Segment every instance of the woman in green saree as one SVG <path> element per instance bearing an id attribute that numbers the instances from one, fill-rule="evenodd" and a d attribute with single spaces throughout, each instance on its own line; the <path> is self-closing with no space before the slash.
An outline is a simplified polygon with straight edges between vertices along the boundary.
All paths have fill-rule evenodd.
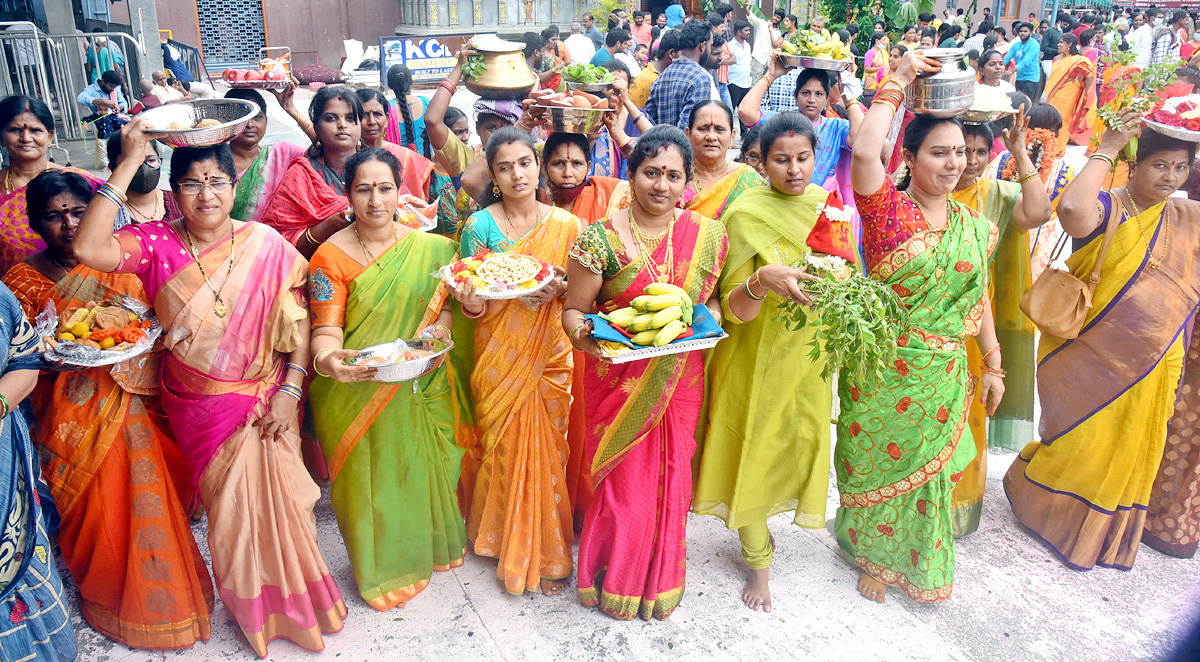
<path id="1" fill-rule="evenodd" d="M 739 534 L 743 556 L 751 572 L 742 596 L 747 608 L 771 611 L 768 573 L 774 550 L 766 518 L 794 509 L 794 523 L 807 529 L 824 527 L 828 488 L 832 394 L 831 378 L 821 378 L 826 359 L 813 360 L 809 355 L 816 325 L 792 333 L 776 316 L 775 309 L 782 301 L 811 302 L 797 281 L 814 278 L 790 263 L 806 254 L 806 240 L 829 193 L 811 181 L 818 141 L 811 122 L 799 113 L 787 112 L 772 117 L 763 127 L 760 140 L 770 188 L 756 188 L 741 195 L 722 215 L 730 240 L 730 255 L 722 272 L 719 289 L 729 335 L 708 357 L 709 413 L 696 482 L 693 512 L 720 517 Z"/>
<path id="2" fill-rule="evenodd" d="M 888 586 L 900 588 L 913 600 L 935 603 L 951 596 L 956 552 L 949 508 L 952 486 L 977 453 L 965 421 L 976 382 L 967 371 L 965 343 L 975 334 L 983 346 L 994 348 L 996 341 L 987 294 L 987 263 L 999 237 L 996 226 L 968 207 L 949 199 L 965 166 L 965 142 L 961 121 L 920 115 L 907 126 L 902 149 L 910 176 L 897 187 L 888 178 L 878 155 L 904 90 L 920 71 L 940 71 L 940 64 L 910 52 L 903 58 L 894 77 L 880 89 L 853 148 L 853 186 L 863 229 L 863 250 L 869 277 L 891 285 L 908 309 L 907 328 L 901 328 L 897 360 L 878 383 L 865 384 L 839 379 L 840 412 L 834 463 L 841 498 L 834 529 L 841 549 L 862 570 L 857 589 L 866 598 L 883 603 Z M 985 351 L 987 368 L 980 382 L 980 396 L 993 414 L 1005 390 L 998 353 Z"/>
<path id="3" fill-rule="evenodd" d="M 314 366 L 320 376 L 310 387 L 314 421 L 333 481 L 331 499 L 362 596 L 372 608 L 382 611 L 406 603 L 427 585 L 433 571 L 461 566 L 467 538 L 455 498 L 462 452 L 454 443 L 451 390 L 445 366 L 412 383 L 373 383 L 374 368 L 350 366 L 342 360 L 359 354 L 356 350 L 416 335 L 449 340 L 452 321 L 444 283 L 428 275 L 455 258 L 457 245 L 448 239 L 411 230 L 398 221 L 399 164 L 388 151 L 369 147 L 353 155 L 346 165 L 347 197 L 354 212 L 354 222 L 317 248 L 310 265 Z"/>
<path id="4" fill-rule="evenodd" d="M 292 160 L 304 155 L 305 147 L 283 140 L 267 145 L 261 144 L 267 130 L 267 108 L 264 96 L 256 90 L 240 88 L 227 91 L 224 98 L 247 100 L 259 105 L 260 112 L 248 122 L 245 129 L 230 142 L 236 170 L 239 174 L 235 191 L 235 200 L 231 216 L 239 220 L 260 222 L 268 200 L 270 200 Z M 283 108 L 310 138 L 316 136 L 312 124 L 303 117 L 294 105 L 295 84 L 290 84 L 282 91 L 272 91 Z"/>
<path id="5" fill-rule="evenodd" d="M 996 250 L 989 262 L 989 295 L 997 338 L 1007 374 L 1005 398 L 989 422 L 984 403 L 975 401 L 969 410 L 968 419 L 977 453 L 976 458 L 964 471 L 951 497 L 951 515 L 954 535 L 958 537 L 974 532 L 979 527 L 986 481 L 987 447 L 991 445 L 1016 450 L 1033 438 L 1034 380 L 1034 326 L 1020 309 L 1020 300 L 1032 285 L 1031 250 L 1028 230 L 1039 227 L 1050 220 L 1052 212 L 1049 196 L 1024 145 L 1028 122 L 1022 105 L 1011 129 L 1005 129 L 1002 137 L 1017 165 L 1017 183 L 985 177 L 995 136 L 987 124 L 965 124 L 966 164 L 951 199 L 977 211 L 997 226 L 1000 236 Z M 976 379 L 982 375 L 983 353 L 990 348 L 968 342 L 967 349 L 969 371 Z"/>

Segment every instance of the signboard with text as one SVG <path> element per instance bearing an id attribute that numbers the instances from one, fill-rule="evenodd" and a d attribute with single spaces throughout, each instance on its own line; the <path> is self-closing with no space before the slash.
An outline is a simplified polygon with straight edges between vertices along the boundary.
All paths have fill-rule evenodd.
<path id="1" fill-rule="evenodd" d="M 380 69 L 381 85 L 386 87 L 387 70 L 394 64 L 404 64 L 412 73 L 414 85 L 434 85 L 448 76 L 455 64 L 455 55 L 460 47 L 474 35 L 443 35 L 438 37 L 422 38 L 385 37 L 380 39 Z"/>

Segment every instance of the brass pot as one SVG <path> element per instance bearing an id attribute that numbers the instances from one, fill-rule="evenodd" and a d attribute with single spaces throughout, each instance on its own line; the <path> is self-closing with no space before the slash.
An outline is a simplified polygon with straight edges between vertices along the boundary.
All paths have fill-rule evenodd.
<path id="1" fill-rule="evenodd" d="M 538 78 L 529 67 L 521 50 L 510 52 L 482 52 L 486 68 L 480 77 L 464 77 L 463 82 L 470 91 L 486 99 L 522 99 L 528 94 L 537 82 Z"/>

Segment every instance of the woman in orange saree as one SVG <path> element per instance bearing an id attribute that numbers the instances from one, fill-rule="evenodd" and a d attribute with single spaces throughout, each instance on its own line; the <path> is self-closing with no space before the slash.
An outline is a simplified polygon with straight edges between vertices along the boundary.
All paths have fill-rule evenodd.
<path id="1" fill-rule="evenodd" d="M 587 226 L 630 206 L 632 200 L 628 182 L 610 177 L 589 176 L 592 156 L 586 136 L 559 132 L 550 134 L 543 147 L 545 186 L 544 201 L 569 211 Z M 572 399 L 568 435 L 570 451 L 566 473 L 568 490 L 576 529 L 580 527 L 592 493 L 592 481 L 584 459 L 586 428 L 584 401 L 584 354 L 574 349 L 571 393 Z"/>
<path id="2" fill-rule="evenodd" d="M 208 534 L 213 570 L 221 599 L 258 655 L 265 658 L 269 641 L 283 637 L 313 652 L 324 649 L 323 634 L 340 631 L 347 610 L 317 545 L 313 507 L 321 493 L 304 468 L 298 432 L 299 385 L 308 365 L 307 261 L 275 231 L 263 224 L 238 222 L 230 218 L 236 173 L 228 146 L 176 149 L 171 159 L 171 184 L 185 216 L 180 221 L 143 224 L 111 232 L 111 220 L 133 170 L 122 163 L 88 208 L 77 234 L 76 255 L 92 269 L 138 275 L 164 329 L 165 352 L 160 377 L 164 410 L 209 518 Z M 143 149 L 145 121 L 135 118 L 123 131 L 129 149 Z"/>
<path id="3" fill-rule="evenodd" d="M 683 133 L 673 126 L 657 126 L 641 136 L 628 161 L 635 202 L 629 209 L 588 227 L 570 251 L 568 302 L 561 321 L 573 344 L 586 353 L 587 454 L 596 489 L 586 514 L 580 541 L 578 583 L 581 601 L 619 619 L 666 619 L 681 602 L 685 585 L 686 521 L 692 498 L 692 458 L 696 449 L 695 435 L 705 391 L 704 360 L 700 352 L 686 352 L 616 365 L 609 363 L 590 334 L 584 315 L 592 310 L 610 311 L 626 306 L 652 282 L 668 282 L 685 290 L 696 305 L 706 304 L 716 320 L 721 317 L 716 285 L 729 247 L 723 225 L 694 212 L 675 208 L 690 173 L 692 150 Z"/>
<path id="4" fill-rule="evenodd" d="M 1059 149 L 1065 149 L 1069 141 L 1085 145 L 1092 135 L 1092 130 L 1087 124 L 1087 113 L 1096 106 L 1095 64 L 1078 50 L 1078 40 L 1074 35 L 1064 34 L 1059 43 L 1059 55 L 1055 58 L 1046 83 L 1046 101 L 1060 111 L 1064 121 L 1058 136 Z"/>
<path id="5" fill-rule="evenodd" d="M 32 397 L 44 475 L 61 519 L 58 539 L 63 557 L 79 590 L 82 615 L 93 627 L 107 637 L 134 649 L 183 649 L 210 638 L 213 591 L 208 572 L 194 540 L 183 502 L 192 492 L 182 456 L 170 437 L 158 393 L 159 349 L 121 364 L 51 373 Z M 130 297 L 149 305 L 136 276 L 101 273 L 78 263 L 71 246 L 75 230 L 92 194 L 91 184 L 79 174 L 55 170 L 38 175 L 29 185 L 30 225 L 46 242 L 47 248 L 13 267 L 3 278 L 32 321 L 50 300 L 58 311 Z M 154 546 L 143 542 L 155 537 Z"/>
<path id="6" fill-rule="evenodd" d="M 479 454 L 478 467 L 464 466 L 464 480 L 474 486 L 466 513 L 467 532 L 477 555 L 498 558 L 497 573 L 509 593 L 520 594 L 540 587 L 545 594 L 559 594 L 571 572 L 572 518 L 565 474 L 569 452 L 566 436 L 569 413 L 572 365 L 571 348 L 559 326 L 567 253 L 584 224 L 569 212 L 537 202 L 538 160 L 530 135 L 512 126 L 494 132 L 487 143 L 486 156 L 494 187 L 502 199 L 470 216 L 461 233 L 461 254 L 472 255 L 484 251 L 530 255 L 549 263 L 558 275 L 545 289 L 521 299 L 483 301 L 469 285 L 461 285 L 453 292 L 468 317 L 475 318 L 475 365 L 470 378 L 475 402 L 475 452 Z"/>

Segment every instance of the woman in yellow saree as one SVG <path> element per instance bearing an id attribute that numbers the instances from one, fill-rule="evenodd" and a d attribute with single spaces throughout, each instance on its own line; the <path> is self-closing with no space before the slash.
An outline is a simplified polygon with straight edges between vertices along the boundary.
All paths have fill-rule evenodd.
<path id="1" fill-rule="evenodd" d="M 754 169 L 747 165 L 728 161 L 727 156 L 733 136 L 733 112 L 720 101 L 706 101 L 694 105 L 689 120 L 687 134 L 695 156 L 690 179 L 679 202 L 682 208 L 694 211 L 707 218 L 718 218 L 728 204 L 732 202 L 743 192 L 763 184 L 763 180 Z"/>
<path id="2" fill-rule="evenodd" d="M 1093 271 L 1111 213 L 1119 220 L 1083 331 L 1073 341 L 1042 334 L 1036 383 L 1042 407 L 1041 440 L 1029 443 L 1010 467 L 1003 482 L 1016 518 L 1060 555 L 1067 565 L 1084 570 L 1098 565 L 1131 569 L 1140 543 L 1154 480 L 1161 460 L 1200 295 L 1200 272 L 1194 266 L 1194 249 L 1200 241 L 1200 203 L 1169 197 L 1187 178 L 1197 146 L 1140 129 L 1137 113 L 1128 110 L 1122 118 L 1129 127 L 1122 132 L 1104 131 L 1099 149 L 1063 194 L 1058 206 L 1060 222 L 1077 243 L 1068 264 L 1073 274 L 1084 279 Z M 1104 191 L 1101 187 L 1113 158 L 1140 132 L 1137 160 L 1125 188 Z"/>
<path id="3" fill-rule="evenodd" d="M 181 649 L 209 639 L 214 596 L 211 580 L 192 533 L 186 509 L 193 491 L 184 460 L 171 436 L 161 404 L 157 380 L 161 347 L 116 365 L 47 373 L 32 397 L 43 472 L 61 520 L 57 534 L 63 558 L 77 586 L 82 615 L 98 632 L 128 647 L 146 649 Z M 31 228 L 45 240 L 47 248 L 16 265 L 3 277 L 31 320 L 52 300 L 58 313 L 94 302 L 106 303 L 127 297 L 149 305 L 137 276 L 103 273 L 78 263 L 72 246 L 75 230 L 93 192 L 88 179 L 67 170 L 49 170 L 34 178 L 27 187 Z M 143 542 L 155 537 L 154 546 Z"/>
<path id="4" fill-rule="evenodd" d="M 475 318 L 475 366 L 471 376 L 479 450 L 482 454 L 477 476 L 467 478 L 474 486 L 466 516 L 468 534 L 477 555 L 498 558 L 497 573 L 509 593 L 520 594 L 538 587 L 546 594 L 559 594 L 572 570 L 572 515 L 565 473 L 569 452 L 566 436 L 571 402 L 572 349 L 558 322 L 561 314 L 567 253 L 584 224 L 565 210 L 539 203 L 536 198 L 539 170 L 536 152 L 528 134 L 512 126 L 493 132 L 486 149 L 488 167 L 500 200 L 472 215 L 462 229 L 461 253 L 468 256 L 484 251 L 531 255 L 551 265 L 557 276 L 545 289 L 521 299 L 481 300 L 470 285 L 462 285 L 453 292 L 467 316 Z"/>
<path id="5" fill-rule="evenodd" d="M 446 365 L 413 383 L 386 384 L 370 381 L 374 368 L 347 365 L 343 359 L 357 355 L 357 350 L 405 338 L 428 336 L 449 341 L 452 322 L 445 283 L 428 275 L 454 259 L 458 247 L 449 239 L 412 230 L 399 223 L 400 166 L 394 156 L 380 148 L 364 148 L 348 160 L 345 172 L 347 197 L 353 212 L 352 226 L 336 233 L 318 248 L 309 266 L 315 368 L 322 377 L 311 386 L 314 427 L 323 446 L 332 481 L 331 500 L 363 599 L 380 612 L 404 604 L 427 586 L 433 572 L 462 565 L 467 537 L 455 497 L 462 451 L 454 444 L 452 400 Z"/>
<path id="6" fill-rule="evenodd" d="M 1071 34 L 1064 34 L 1059 43 L 1059 54 L 1055 58 L 1046 83 L 1046 101 L 1059 110 L 1064 120 L 1064 125 L 1058 136 L 1059 148 L 1065 148 L 1069 140 L 1076 136 L 1090 135 L 1091 129 L 1086 126 L 1088 111 L 1096 106 L 1095 76 L 1096 65 L 1078 51 L 1078 38 Z M 1074 140 L 1079 144 L 1087 142 L 1085 137 Z"/>
<path id="7" fill-rule="evenodd" d="M 1024 144 L 1028 123 L 1022 106 L 1011 129 L 1005 129 L 1003 135 L 1008 152 L 1017 165 L 1019 183 L 999 180 L 985 175 L 995 137 L 987 124 L 965 124 L 966 165 L 951 198 L 977 212 L 997 226 L 1000 240 L 989 262 L 989 295 L 997 339 L 1007 375 L 1005 379 L 1005 397 L 989 421 L 984 403 L 977 400 L 971 404 L 968 419 L 976 449 L 976 458 L 963 472 L 952 493 L 950 508 L 954 536 L 959 537 L 973 532 L 979 527 L 987 472 L 986 465 L 988 444 L 1009 448 L 1033 439 L 1034 377 L 1034 327 L 1019 307 L 1020 301 L 1032 283 L 1029 230 L 1041 226 L 1051 219 L 1051 203 Z M 988 350 L 973 342 L 967 344 L 968 370 L 978 380 L 983 374 L 983 352 Z"/>
<path id="8" fill-rule="evenodd" d="M 704 361 L 700 352 L 687 352 L 613 365 L 602 354 L 583 315 L 594 308 L 609 312 L 625 306 L 653 282 L 667 282 L 685 290 L 696 306 L 707 305 L 716 320 L 721 318 L 715 291 L 728 246 L 723 225 L 694 212 L 675 208 L 690 171 L 691 150 L 682 132 L 675 127 L 659 125 L 642 135 L 629 158 L 634 206 L 587 228 L 571 250 L 569 306 L 560 320 L 573 345 L 588 353 L 585 401 L 588 416 L 587 447 L 590 469 L 597 483 L 580 538 L 578 585 L 581 602 L 622 620 L 668 618 L 684 597 L 687 511 L 692 497 L 692 458 L 696 448 L 695 434 L 705 391 Z"/>
<path id="9" fill-rule="evenodd" d="M 76 236 L 75 250 L 82 263 L 101 271 L 137 274 L 163 326 L 165 347 L 159 379 L 165 413 L 208 516 L 208 539 L 218 594 L 258 656 L 266 657 L 270 641 L 283 637 L 313 652 L 324 649 L 323 635 L 341 630 L 347 610 L 318 546 L 312 510 L 321 493 L 304 466 L 300 449 L 298 410 L 301 380 L 308 364 L 307 262 L 279 233 L 263 224 L 238 222 L 228 216 L 233 205 L 236 172 L 228 145 L 200 148 L 175 148 L 171 163 L 171 184 L 184 216 L 180 221 L 147 223 L 111 231 L 121 195 L 140 163 L 124 160 L 87 209 Z M 147 140 L 145 120 L 134 118 L 122 131 L 126 153 L 141 153 Z"/>
<path id="10" fill-rule="evenodd" d="M 748 608 L 772 611 L 768 579 L 774 548 L 766 519 L 780 512 L 794 511 L 793 523 L 809 529 L 825 526 L 830 458 L 830 419 L 832 408 L 832 376 L 822 378 L 826 357 L 811 358 L 811 343 L 819 327 L 814 325 L 793 333 L 777 316 L 776 307 L 783 301 L 811 302 L 798 283 L 809 276 L 791 263 L 807 253 L 807 241 L 829 193 L 811 181 L 817 137 L 810 120 L 795 112 L 784 112 L 765 122 L 760 138 L 770 186 L 748 191 L 727 208 L 721 219 L 729 233 L 730 253 L 721 277 L 722 307 L 730 336 L 711 352 L 708 365 L 709 409 L 695 484 L 693 512 L 720 517 L 740 538 L 742 555 L 751 572 L 741 597 Z M 853 255 L 851 226 L 845 222 L 844 253 Z"/>

